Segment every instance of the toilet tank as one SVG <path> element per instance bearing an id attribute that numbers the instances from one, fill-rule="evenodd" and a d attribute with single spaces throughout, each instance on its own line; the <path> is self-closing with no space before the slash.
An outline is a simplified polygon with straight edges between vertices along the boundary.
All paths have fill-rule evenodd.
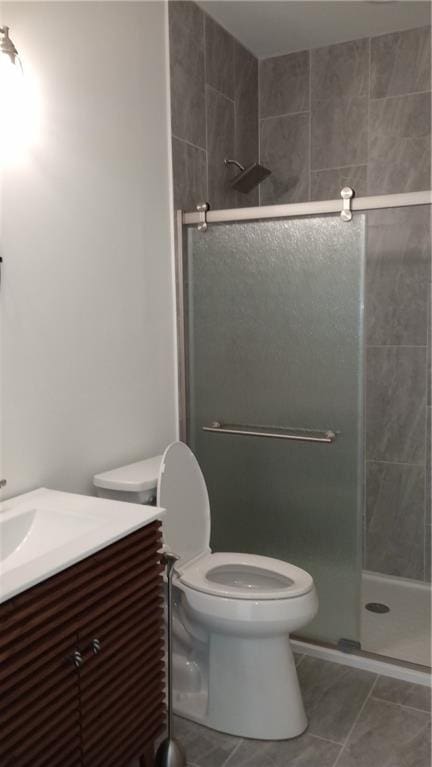
<path id="1" fill-rule="evenodd" d="M 162 455 L 153 457 L 98 474 L 93 477 L 93 482 L 98 496 L 109 499 L 144 504 L 150 504 L 155 503 L 160 465 L 162 460 Z"/>

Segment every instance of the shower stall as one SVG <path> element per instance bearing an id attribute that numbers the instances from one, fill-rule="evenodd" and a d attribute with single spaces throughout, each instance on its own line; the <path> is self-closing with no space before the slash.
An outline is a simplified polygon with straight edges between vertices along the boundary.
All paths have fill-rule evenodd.
<path id="1" fill-rule="evenodd" d="M 211 211 L 203 203 L 194 212 L 178 212 L 176 252 L 180 406 L 180 436 L 194 450 L 206 478 L 212 511 L 212 547 L 218 551 L 241 551 L 281 558 L 309 571 L 315 580 L 321 605 L 318 614 L 300 639 L 353 653 L 368 653 L 429 667 L 429 586 L 410 588 L 402 578 L 389 579 L 378 587 L 373 574 L 366 572 L 363 553 L 365 476 L 365 266 L 368 243 L 367 230 L 390 211 L 403 208 L 408 217 L 420 208 L 428 213 L 432 194 L 424 192 L 357 198 L 346 188 L 338 200 Z M 382 418 L 368 424 L 368 439 L 387 439 L 379 433 Z"/>

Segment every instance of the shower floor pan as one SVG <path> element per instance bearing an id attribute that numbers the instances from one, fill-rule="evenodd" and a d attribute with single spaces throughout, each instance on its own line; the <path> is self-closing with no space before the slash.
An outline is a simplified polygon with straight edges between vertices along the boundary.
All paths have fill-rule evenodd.
<path id="1" fill-rule="evenodd" d="M 363 650 L 395 659 L 431 667 L 431 585 L 421 582 L 364 571 L 362 578 L 361 645 Z M 369 603 L 388 606 L 389 612 L 374 612 L 365 608 Z"/>

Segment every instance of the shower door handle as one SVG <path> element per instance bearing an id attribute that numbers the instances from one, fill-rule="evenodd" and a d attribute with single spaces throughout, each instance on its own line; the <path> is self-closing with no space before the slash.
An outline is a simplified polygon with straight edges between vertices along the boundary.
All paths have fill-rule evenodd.
<path id="1" fill-rule="evenodd" d="M 331 444 L 336 440 L 336 433 L 330 430 L 322 431 L 307 429 L 297 429 L 286 427 L 275 427 L 251 425 L 227 424 L 223 424 L 216 421 L 210 425 L 201 427 L 203 431 L 212 433 L 259 437 L 282 439 L 295 441 Z"/>

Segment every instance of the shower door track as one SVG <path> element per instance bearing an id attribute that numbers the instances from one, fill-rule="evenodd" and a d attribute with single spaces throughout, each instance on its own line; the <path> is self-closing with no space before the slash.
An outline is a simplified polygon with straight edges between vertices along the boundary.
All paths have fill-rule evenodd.
<path id="1" fill-rule="evenodd" d="M 209 209 L 206 213 L 206 223 L 212 223 L 270 219 L 305 216 L 334 213 L 341 213 L 344 207 L 344 199 L 339 199 L 257 207 L 214 210 Z M 354 198 L 350 201 L 351 210 L 355 212 L 386 208 L 392 208 L 432 204 L 432 190 L 425 191 Z M 202 223 L 202 212 L 179 212 L 181 216 L 181 223 L 185 225 L 198 224 Z"/>

